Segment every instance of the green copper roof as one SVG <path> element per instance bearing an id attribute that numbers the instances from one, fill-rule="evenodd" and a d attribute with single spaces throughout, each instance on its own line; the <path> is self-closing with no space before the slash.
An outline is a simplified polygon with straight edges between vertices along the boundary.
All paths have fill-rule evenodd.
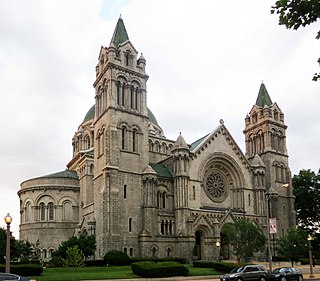
<path id="1" fill-rule="evenodd" d="M 149 164 L 152 168 L 157 174 L 160 177 L 172 179 L 173 177 L 169 169 L 165 166 L 161 164 L 155 163 L 149 163 Z"/>
<path id="2" fill-rule="evenodd" d="M 210 134 L 208 134 L 198 140 L 192 143 L 190 147 L 190 151 L 193 151 L 206 137 Z"/>
<path id="3" fill-rule="evenodd" d="M 154 124 L 159 126 L 157 121 L 154 115 L 150 109 L 148 108 L 147 107 L 148 113 L 148 115 L 150 122 Z"/>
<path id="4" fill-rule="evenodd" d="M 90 120 L 94 119 L 95 113 L 95 105 L 93 105 L 89 110 L 86 115 L 83 121 L 84 122 L 86 122 Z"/>
<path id="5" fill-rule="evenodd" d="M 58 172 L 51 174 L 35 178 L 35 179 L 44 178 L 66 178 L 75 179 L 79 179 L 79 178 L 76 172 L 71 170 L 63 170 L 65 171 Z"/>
<path id="6" fill-rule="evenodd" d="M 83 122 L 86 122 L 91 120 L 94 119 L 95 115 L 95 105 L 93 105 L 86 114 L 84 118 Z M 150 122 L 158 126 L 159 126 L 157 121 L 154 115 L 150 109 L 148 108 L 147 107 L 148 113 L 148 115 Z"/>
<path id="7" fill-rule="evenodd" d="M 121 17 L 120 17 L 118 21 L 111 40 L 111 43 L 113 43 L 115 47 L 118 47 L 120 43 L 121 44 L 129 40 L 129 38 L 123 21 Z"/>
<path id="8" fill-rule="evenodd" d="M 272 101 L 270 97 L 264 84 L 263 82 L 260 87 L 258 96 L 256 101 L 256 105 L 260 107 L 264 107 L 265 105 L 269 106 L 272 105 Z"/>

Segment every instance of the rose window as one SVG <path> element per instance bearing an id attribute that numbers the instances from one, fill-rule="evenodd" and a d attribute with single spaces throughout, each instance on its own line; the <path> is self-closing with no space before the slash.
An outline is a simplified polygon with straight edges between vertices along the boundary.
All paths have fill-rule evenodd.
<path id="1" fill-rule="evenodd" d="M 211 198 L 214 199 L 218 200 L 224 198 L 225 194 L 225 184 L 224 180 L 219 174 L 215 173 L 212 173 L 207 176 L 205 184 L 206 191 Z"/>

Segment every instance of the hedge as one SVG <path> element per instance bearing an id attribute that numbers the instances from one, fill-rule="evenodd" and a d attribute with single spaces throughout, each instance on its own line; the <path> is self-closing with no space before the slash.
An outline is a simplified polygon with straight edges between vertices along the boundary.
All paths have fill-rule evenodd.
<path id="1" fill-rule="evenodd" d="M 22 264 L 20 265 L 11 265 L 10 268 L 10 272 L 14 274 L 25 276 L 40 276 L 43 272 L 43 268 L 41 265 L 35 264 Z M 5 272 L 5 265 L 0 265 L 0 272 Z"/>
<path id="2" fill-rule="evenodd" d="M 177 262 L 182 264 L 186 264 L 187 263 L 187 259 L 186 258 L 172 257 L 165 257 L 161 258 L 153 257 L 132 257 L 131 260 L 132 263 L 137 262 L 147 261 L 160 262 L 168 261 Z"/>
<path id="3" fill-rule="evenodd" d="M 222 262 L 205 261 L 201 261 L 194 261 L 193 264 L 194 267 L 205 268 L 212 268 L 216 271 L 222 273 L 227 273 L 231 271 L 233 269 L 237 267 L 246 265 L 246 263 L 240 263 Z"/>
<path id="4" fill-rule="evenodd" d="M 177 262 L 158 262 L 158 263 L 150 261 L 146 261 L 142 262 L 136 262 L 131 264 L 131 268 L 133 272 L 134 273 L 140 276 L 147 278 L 169 277 L 174 276 L 186 276 L 189 274 L 189 270 L 183 265 Z"/>

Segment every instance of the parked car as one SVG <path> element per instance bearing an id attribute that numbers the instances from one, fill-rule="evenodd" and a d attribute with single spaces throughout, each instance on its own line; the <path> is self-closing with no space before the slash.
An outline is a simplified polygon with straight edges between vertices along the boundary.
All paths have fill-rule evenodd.
<path id="1" fill-rule="evenodd" d="M 267 279 L 268 273 L 264 267 L 260 265 L 245 265 L 247 266 L 238 267 L 234 268 L 230 273 L 222 275 L 220 278 L 220 281 L 249 281 L 253 280 L 258 281 L 266 281 Z"/>
<path id="2" fill-rule="evenodd" d="M 303 279 L 303 275 L 301 271 L 299 269 L 290 267 L 281 267 L 273 270 L 269 277 L 269 280 L 272 281 L 302 281 Z"/>
<path id="3" fill-rule="evenodd" d="M 29 281 L 37 281 L 34 279 L 30 279 L 26 277 L 23 277 L 18 275 L 7 273 L 1 273 L 0 271 L 0 280 L 3 281 L 12 280 Z"/>

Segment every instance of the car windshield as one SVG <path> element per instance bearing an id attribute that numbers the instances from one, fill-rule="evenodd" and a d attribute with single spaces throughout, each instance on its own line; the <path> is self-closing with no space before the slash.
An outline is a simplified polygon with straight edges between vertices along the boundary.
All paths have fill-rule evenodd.
<path id="1" fill-rule="evenodd" d="M 289 269 L 287 268 L 277 268 L 273 270 L 273 273 L 281 273 L 289 271 Z"/>
<path id="2" fill-rule="evenodd" d="M 233 269 L 232 269 L 230 273 L 234 273 L 241 272 L 243 269 L 243 267 L 237 267 Z"/>

